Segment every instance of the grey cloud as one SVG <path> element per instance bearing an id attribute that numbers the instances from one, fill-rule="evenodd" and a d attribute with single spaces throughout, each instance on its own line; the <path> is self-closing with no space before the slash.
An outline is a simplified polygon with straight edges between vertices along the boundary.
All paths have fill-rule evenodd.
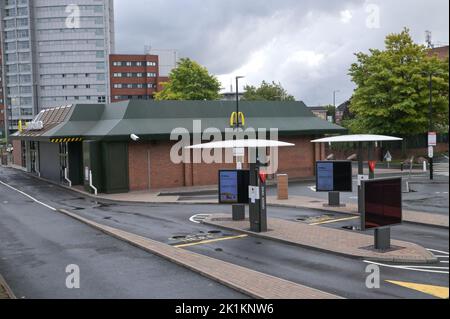
<path id="1" fill-rule="evenodd" d="M 292 94 L 310 104 L 328 104 L 332 102 L 332 90 L 340 89 L 338 103 L 352 95 L 353 86 L 347 74 L 349 66 L 354 60 L 353 52 L 366 51 L 372 47 L 383 47 L 384 37 L 388 33 L 401 31 L 404 26 L 409 27 L 416 41 L 423 41 L 425 29 L 432 30 L 436 41 L 448 42 L 448 1 L 442 0 L 351 0 L 347 1 L 311 0 L 304 1 L 292 0 L 231 0 L 227 1 L 211 0 L 116 0 L 116 40 L 118 52 L 142 53 L 146 44 L 156 48 L 168 48 L 177 49 L 181 55 L 193 58 L 217 75 L 225 75 L 224 86 L 228 86 L 232 73 L 247 66 L 246 83 L 256 84 L 264 79 L 280 81 Z M 369 29 L 364 25 L 368 14 L 364 9 L 367 3 L 377 4 L 380 9 L 380 29 Z M 352 15 L 348 24 L 339 21 L 341 11 L 349 9 Z M 311 65 L 308 55 L 322 57 L 316 65 Z M 251 70 L 256 55 L 265 61 Z M 301 57 L 306 54 L 306 60 Z"/>

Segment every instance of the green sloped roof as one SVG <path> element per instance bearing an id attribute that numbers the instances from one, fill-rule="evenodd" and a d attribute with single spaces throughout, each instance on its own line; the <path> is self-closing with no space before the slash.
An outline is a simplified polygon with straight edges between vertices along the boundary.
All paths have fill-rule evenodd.
<path id="1" fill-rule="evenodd" d="M 184 128 L 192 133 L 194 120 L 201 120 L 202 130 L 210 127 L 219 129 L 223 132 L 229 125 L 230 116 L 236 109 L 235 102 L 225 101 L 128 101 L 110 104 L 81 104 L 73 105 L 69 117 L 64 121 L 51 129 L 43 130 L 41 134 L 33 134 L 33 139 L 39 139 L 81 137 L 88 139 L 128 139 L 131 134 L 136 134 L 145 139 L 166 139 L 175 128 Z M 345 133 L 346 129 L 323 120 L 317 117 L 301 102 L 251 102 L 241 101 L 239 110 L 245 114 L 246 122 L 246 127 L 271 129 L 276 127 L 281 135 L 317 135 L 341 133 Z M 26 132 L 14 136 L 27 138 Z"/>

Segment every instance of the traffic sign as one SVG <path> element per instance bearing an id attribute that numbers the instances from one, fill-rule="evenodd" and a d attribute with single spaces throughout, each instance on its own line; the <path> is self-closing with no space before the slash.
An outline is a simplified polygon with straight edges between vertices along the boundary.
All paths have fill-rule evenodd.
<path id="1" fill-rule="evenodd" d="M 428 151 L 428 156 L 429 158 L 433 158 L 434 156 L 434 148 L 433 146 L 429 146 Z"/>
<path id="2" fill-rule="evenodd" d="M 384 159 L 388 162 L 392 162 L 392 156 L 388 150 L 384 157 Z"/>
<path id="3" fill-rule="evenodd" d="M 437 146 L 437 133 L 435 132 L 429 132 L 428 135 L 428 146 Z"/>

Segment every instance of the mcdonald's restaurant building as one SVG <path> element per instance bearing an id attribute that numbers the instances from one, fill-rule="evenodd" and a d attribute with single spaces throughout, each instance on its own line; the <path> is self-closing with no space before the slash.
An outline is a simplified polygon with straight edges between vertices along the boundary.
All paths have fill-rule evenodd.
<path id="1" fill-rule="evenodd" d="M 183 128 L 188 132 L 193 144 L 194 121 L 201 120 L 202 129 L 215 128 L 224 134 L 226 128 L 230 128 L 230 117 L 235 110 L 235 103 L 226 101 L 143 101 L 138 100 L 106 104 L 77 104 L 50 109 L 43 111 L 28 125 L 21 131 L 11 136 L 13 145 L 13 164 L 41 177 L 59 183 L 92 190 L 91 184 L 95 186 L 100 193 L 120 193 L 132 191 L 153 190 L 189 186 L 217 185 L 217 170 L 235 168 L 235 164 L 205 163 L 193 163 L 192 154 L 188 154 L 191 160 L 176 164 L 171 160 L 170 153 L 177 140 L 171 140 L 171 134 L 175 128 Z M 292 143 L 296 147 L 280 148 L 278 172 L 288 174 L 290 178 L 305 178 L 314 176 L 314 162 L 325 157 L 325 147 L 309 141 L 330 134 L 345 134 L 345 129 L 316 117 L 312 113 L 302 102 L 240 102 L 240 110 L 245 116 L 245 128 L 266 129 L 268 133 L 273 128 L 278 129 L 279 140 Z M 132 133 L 140 139 L 135 141 L 131 138 Z"/>

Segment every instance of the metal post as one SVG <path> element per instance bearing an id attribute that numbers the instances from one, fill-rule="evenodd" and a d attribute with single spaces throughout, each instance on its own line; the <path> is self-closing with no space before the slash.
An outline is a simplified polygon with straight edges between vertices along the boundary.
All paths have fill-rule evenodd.
<path id="1" fill-rule="evenodd" d="M 375 229 L 374 233 L 375 249 L 378 250 L 387 250 L 391 248 L 391 231 L 390 227 L 387 227 L 383 228 Z"/>
<path id="2" fill-rule="evenodd" d="M 432 116 L 433 118 L 433 109 L 432 105 L 433 101 L 432 96 L 432 78 L 433 74 L 434 73 L 430 72 L 429 77 L 429 90 L 430 88 L 429 97 L 429 131 L 432 132 L 434 128 L 433 121 Z M 433 180 L 434 178 L 433 159 L 433 157 L 429 157 L 430 171 L 430 180 Z"/>
<path id="3" fill-rule="evenodd" d="M 358 142 L 358 175 L 362 175 L 364 174 L 363 163 L 363 147 L 362 142 Z M 359 216 L 363 216 L 363 210 L 362 212 L 363 206 L 363 202 L 362 185 L 358 185 L 358 210 Z"/>

